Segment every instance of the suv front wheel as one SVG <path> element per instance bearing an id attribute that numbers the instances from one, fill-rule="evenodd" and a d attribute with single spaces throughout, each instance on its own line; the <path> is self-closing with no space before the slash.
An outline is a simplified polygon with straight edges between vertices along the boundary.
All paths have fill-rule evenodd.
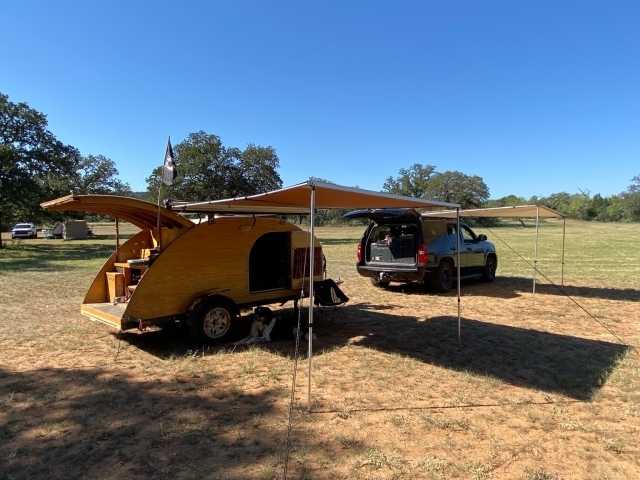
<path id="1" fill-rule="evenodd" d="M 495 279 L 496 261 L 494 257 L 490 256 L 486 260 L 485 266 L 482 272 L 482 282 L 492 283 Z"/>

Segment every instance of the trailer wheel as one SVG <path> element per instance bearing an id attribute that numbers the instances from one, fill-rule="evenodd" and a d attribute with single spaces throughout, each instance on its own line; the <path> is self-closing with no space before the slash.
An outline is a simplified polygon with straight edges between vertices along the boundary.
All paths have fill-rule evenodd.
<path id="1" fill-rule="evenodd" d="M 236 323 L 237 315 L 235 307 L 229 302 L 222 299 L 213 299 L 209 301 L 201 302 L 194 313 L 195 319 L 194 323 L 189 327 L 192 337 L 196 340 L 209 345 L 218 343 L 229 337 Z"/>

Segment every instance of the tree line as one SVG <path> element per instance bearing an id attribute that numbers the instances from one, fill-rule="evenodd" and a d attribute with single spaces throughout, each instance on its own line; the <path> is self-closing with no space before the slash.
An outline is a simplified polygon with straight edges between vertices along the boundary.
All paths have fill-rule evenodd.
<path id="1" fill-rule="evenodd" d="M 82 155 L 77 148 L 59 141 L 48 129 L 48 123 L 45 115 L 31 108 L 25 103 L 14 103 L 9 100 L 8 96 L 0 93 L 0 223 L 11 224 L 17 221 L 39 221 L 56 220 L 64 214 L 57 212 L 47 212 L 39 207 L 40 202 L 71 194 L 110 194 L 127 195 L 131 193 L 129 185 L 118 179 L 118 172 L 114 162 L 102 155 Z"/>
<path id="2" fill-rule="evenodd" d="M 39 207 L 41 202 L 71 194 L 109 194 L 132 196 L 156 203 L 160 184 L 161 165 L 153 169 L 146 180 L 147 192 L 133 192 L 128 183 L 121 181 L 114 161 L 100 154 L 82 155 L 78 149 L 59 140 L 49 131 L 46 115 L 31 108 L 25 103 L 12 103 L 8 96 L 0 93 L 0 224 L 10 225 L 16 221 L 51 222 L 76 215 L 72 212 L 48 212 Z M 525 204 L 545 205 L 575 219 L 619 222 L 624 221 L 640 221 L 640 175 L 633 178 L 626 191 L 609 197 L 593 196 L 587 191 L 571 194 L 563 192 L 544 197 L 525 198 L 511 195 L 498 199 L 490 199 L 488 187 L 480 176 L 454 171 L 438 172 L 436 166 L 415 164 L 408 168 L 401 168 L 396 176 L 389 176 L 380 189 L 385 192 L 460 204 L 464 209 Z M 162 198 L 201 201 L 249 195 L 282 188 L 282 181 L 278 173 L 279 159 L 274 148 L 248 144 L 246 148 L 226 147 L 218 136 L 199 131 L 192 133 L 174 147 L 178 175 L 172 186 L 162 188 Z M 323 212 L 316 217 L 320 224 L 338 222 L 342 212 Z"/>
<path id="3" fill-rule="evenodd" d="M 497 199 L 490 199 L 488 188 L 480 176 L 469 176 L 457 171 L 437 172 L 435 166 L 415 164 L 408 169 L 400 169 L 397 177 L 388 177 L 383 186 L 383 191 L 391 193 L 461 204 L 462 209 L 485 208 L 520 205 L 539 205 L 548 207 L 557 211 L 572 219 L 588 221 L 621 222 L 640 221 L 640 176 L 633 177 L 627 190 L 617 195 L 604 197 L 599 194 L 591 195 L 589 190 L 584 190 L 571 194 L 566 192 L 556 193 L 546 196 L 533 196 L 529 198 L 510 195 Z"/>

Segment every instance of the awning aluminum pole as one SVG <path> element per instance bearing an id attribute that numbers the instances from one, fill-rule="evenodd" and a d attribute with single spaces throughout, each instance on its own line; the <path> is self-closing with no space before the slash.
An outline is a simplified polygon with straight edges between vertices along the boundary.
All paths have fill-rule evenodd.
<path id="1" fill-rule="evenodd" d="M 461 279 L 460 256 L 460 210 L 458 206 L 456 209 L 457 221 L 457 225 L 456 229 L 457 235 L 457 289 L 458 315 L 458 332 L 459 348 L 461 348 L 461 305 L 460 301 L 461 295 Z"/>
<path id="2" fill-rule="evenodd" d="M 564 219 L 563 217 L 563 234 L 562 247 L 561 268 L 561 287 L 564 288 L 564 264 L 565 242 L 566 220 L 566 216 Z"/>
<path id="3" fill-rule="evenodd" d="M 309 270 L 309 317 L 308 346 L 308 403 L 307 410 L 311 411 L 311 381 L 313 334 L 313 313 L 314 301 L 313 303 L 314 289 L 313 281 L 314 273 L 314 252 L 315 247 L 314 242 L 315 200 L 315 188 L 313 185 L 311 189 L 310 212 L 310 231 Z"/>
<path id="4" fill-rule="evenodd" d="M 539 206 L 536 207 L 537 212 L 536 217 L 536 230 L 534 250 L 534 254 L 533 281 L 533 303 L 535 306 L 535 290 L 536 284 L 537 262 L 537 256 L 538 238 L 539 216 Z"/>

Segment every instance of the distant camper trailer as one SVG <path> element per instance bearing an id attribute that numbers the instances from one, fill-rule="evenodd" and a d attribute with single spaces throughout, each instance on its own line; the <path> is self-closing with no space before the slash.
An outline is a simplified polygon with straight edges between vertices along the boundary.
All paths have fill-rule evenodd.
<path id="1" fill-rule="evenodd" d="M 64 222 L 63 227 L 63 237 L 66 239 L 76 239 L 74 240 L 86 239 L 88 230 L 87 224 L 85 220 L 72 220 Z"/>
<path id="2" fill-rule="evenodd" d="M 59 239 L 86 239 L 88 235 L 88 227 L 85 220 L 71 220 L 64 222 L 56 222 L 51 232 L 54 238 Z"/>
<path id="3" fill-rule="evenodd" d="M 89 195 L 85 196 L 69 196 L 43 203 L 44 209 L 84 211 L 115 217 L 139 227 L 141 231 L 120 245 L 116 242 L 116 250 L 98 272 L 81 306 L 81 313 L 119 329 L 144 328 L 148 325 L 160 325 L 178 321 L 188 327 L 191 334 L 197 341 L 207 344 L 229 339 L 238 321 L 242 308 L 293 301 L 295 312 L 303 284 L 309 286 L 309 234 L 292 224 L 276 218 L 248 215 L 228 215 L 212 217 L 197 224 L 174 212 L 157 206 L 152 203 L 127 197 Z M 314 237 L 314 264 L 313 281 L 323 280 L 324 259 L 320 242 Z M 161 224 L 161 238 L 158 234 L 157 223 Z"/>
<path id="4" fill-rule="evenodd" d="M 55 237 L 53 238 L 59 239 L 63 238 L 64 232 L 64 227 L 63 223 L 57 222 L 56 223 L 53 228 L 51 234 Z"/>

